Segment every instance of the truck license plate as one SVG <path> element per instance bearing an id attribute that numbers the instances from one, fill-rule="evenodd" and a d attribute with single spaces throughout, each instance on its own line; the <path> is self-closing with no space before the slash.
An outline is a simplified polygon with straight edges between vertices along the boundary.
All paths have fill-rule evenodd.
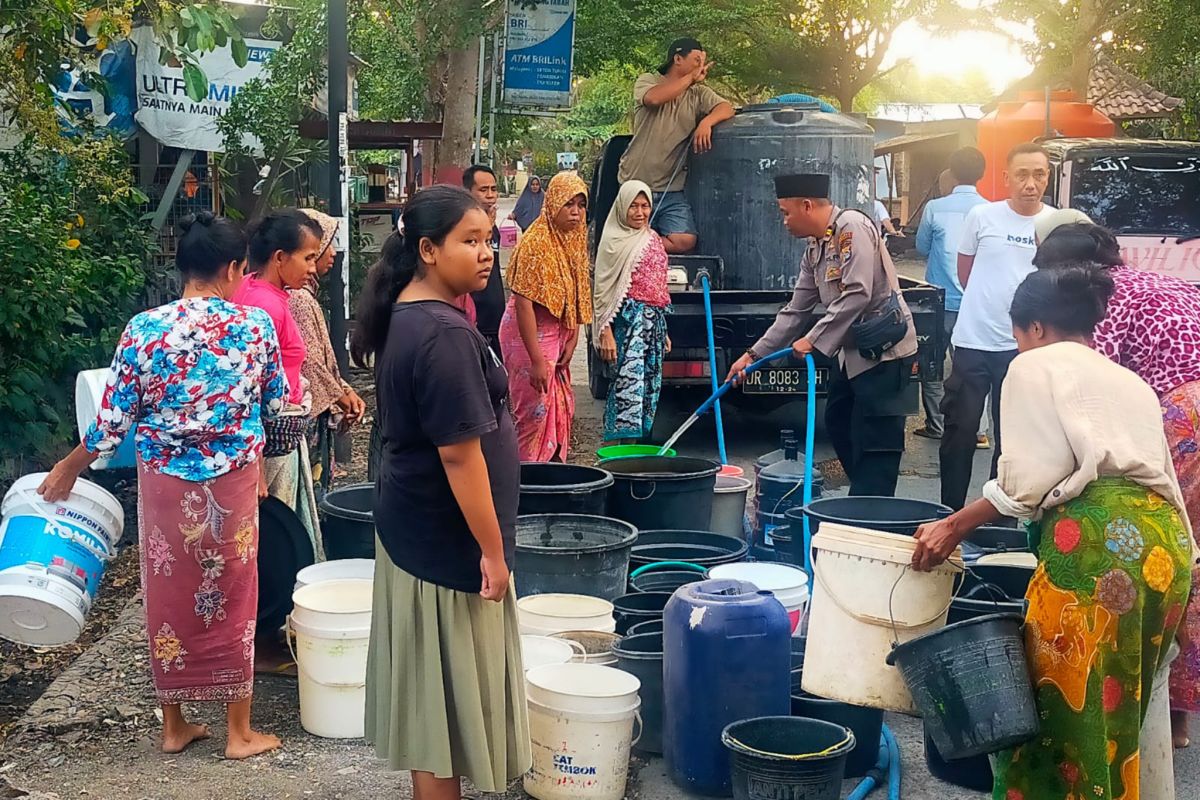
<path id="1" fill-rule="evenodd" d="M 749 374 L 743 386 L 743 392 L 747 394 L 804 394 L 807 389 L 806 369 L 797 367 L 766 367 Z M 823 391 L 828 375 L 828 369 L 819 367 L 816 371 L 816 386 L 818 391 Z"/>

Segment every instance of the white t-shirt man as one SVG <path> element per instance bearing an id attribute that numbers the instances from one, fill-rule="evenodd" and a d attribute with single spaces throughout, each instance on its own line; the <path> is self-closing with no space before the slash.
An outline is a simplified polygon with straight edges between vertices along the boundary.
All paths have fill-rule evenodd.
<path id="1" fill-rule="evenodd" d="M 1006 200 L 977 206 L 969 211 L 963 223 L 962 238 L 958 248 L 960 254 L 974 256 L 974 263 L 963 296 L 952 338 L 954 347 L 993 352 L 1016 350 L 1017 345 L 1012 333 L 1010 308 L 1016 290 L 1025 277 L 1033 271 L 1032 259 L 1036 251 L 1035 224 L 1038 219 L 1054 211 L 1052 207 L 1044 205 L 1037 215 L 1026 216 L 1016 213 Z"/>

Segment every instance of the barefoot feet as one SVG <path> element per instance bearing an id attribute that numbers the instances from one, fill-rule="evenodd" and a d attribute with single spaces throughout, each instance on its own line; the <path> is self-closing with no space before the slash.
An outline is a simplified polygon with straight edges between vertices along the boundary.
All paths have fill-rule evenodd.
<path id="1" fill-rule="evenodd" d="M 227 743 L 225 753 L 226 758 L 234 760 L 241 760 L 277 749 L 281 746 L 281 740 L 275 736 L 254 731 L 250 731 L 248 735 L 235 737 L 231 735 Z"/>
<path id="2" fill-rule="evenodd" d="M 177 754 L 183 752 L 188 746 L 194 742 L 206 739 L 210 736 L 208 728 L 204 725 L 186 723 L 169 732 L 164 730 L 161 747 L 162 751 L 167 754 Z"/>

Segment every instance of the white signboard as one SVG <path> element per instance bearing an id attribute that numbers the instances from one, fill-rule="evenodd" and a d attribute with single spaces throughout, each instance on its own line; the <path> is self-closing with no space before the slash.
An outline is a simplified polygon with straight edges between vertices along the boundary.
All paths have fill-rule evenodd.
<path id="1" fill-rule="evenodd" d="M 539 108 L 563 108 L 569 106 L 573 61 L 576 0 L 508 0 L 505 34 L 503 101 L 506 106 L 523 106 Z"/>
<path id="2" fill-rule="evenodd" d="M 228 108 L 239 90 L 248 82 L 261 74 L 264 64 L 279 46 L 279 42 L 247 38 L 249 58 L 245 68 L 237 66 L 228 47 L 219 48 L 200 57 L 200 64 L 210 82 L 208 96 L 199 102 L 193 101 L 186 92 L 182 66 L 159 64 L 160 48 L 150 27 L 140 27 L 130 34 L 137 48 L 137 109 L 135 117 L 139 125 L 164 146 L 214 152 L 224 152 L 223 137 L 217 129 L 217 120 Z"/>

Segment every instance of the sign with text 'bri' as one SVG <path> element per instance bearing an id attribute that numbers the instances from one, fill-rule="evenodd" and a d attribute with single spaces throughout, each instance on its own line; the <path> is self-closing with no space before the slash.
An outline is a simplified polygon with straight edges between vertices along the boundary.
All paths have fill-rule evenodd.
<path id="1" fill-rule="evenodd" d="M 540 108 L 566 108 L 570 103 L 575 21 L 575 0 L 508 0 L 505 34 L 503 101 L 505 105 Z"/>

